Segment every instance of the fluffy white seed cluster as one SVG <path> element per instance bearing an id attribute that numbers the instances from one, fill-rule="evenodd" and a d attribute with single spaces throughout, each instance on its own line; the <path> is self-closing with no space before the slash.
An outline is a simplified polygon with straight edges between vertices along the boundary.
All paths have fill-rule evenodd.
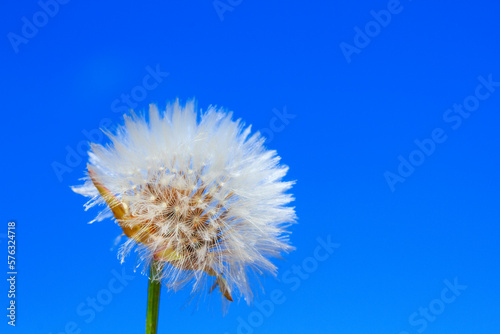
<path id="1" fill-rule="evenodd" d="M 150 106 L 149 118 L 134 115 L 125 117 L 125 124 L 117 129 L 116 133 L 107 133 L 112 143 L 106 146 L 92 144 L 89 154 L 89 174 L 84 185 L 73 187 L 73 191 L 91 198 L 85 205 L 86 210 L 97 204 L 107 204 L 94 221 L 114 216 L 128 238 L 121 248 L 119 255 L 123 259 L 136 245 L 142 261 L 147 265 L 153 260 L 161 265 L 163 282 L 170 288 L 177 289 L 192 281 L 192 293 L 212 284 L 212 290 L 218 285 L 222 294 L 230 301 L 234 295 L 242 295 L 250 304 L 253 294 L 250 285 L 251 277 L 267 272 L 276 273 L 276 267 L 269 259 L 291 250 L 286 228 L 295 221 L 294 209 L 287 205 L 294 199 L 287 192 L 294 183 L 281 181 L 289 168 L 279 164 L 280 159 L 274 151 L 265 150 L 264 139 L 259 133 L 251 134 L 251 128 L 231 119 L 232 115 L 211 107 L 198 118 L 193 101 L 183 106 L 177 101 L 160 113 L 155 105 Z"/>

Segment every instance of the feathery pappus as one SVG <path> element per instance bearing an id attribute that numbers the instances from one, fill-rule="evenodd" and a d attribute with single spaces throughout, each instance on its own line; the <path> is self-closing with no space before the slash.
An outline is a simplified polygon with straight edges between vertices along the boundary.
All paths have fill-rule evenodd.
<path id="1" fill-rule="evenodd" d="M 85 205 L 86 210 L 98 204 L 107 205 L 92 222 L 114 217 L 127 239 L 121 247 L 119 253 L 122 263 L 129 252 L 135 247 L 146 267 L 153 261 L 160 267 L 161 280 L 168 288 L 176 290 L 192 282 L 192 294 L 211 285 L 210 292 L 218 286 L 225 299 L 232 301 L 235 296 L 243 296 L 249 304 L 253 297 L 250 278 L 267 272 L 276 275 L 276 267 L 270 260 L 292 250 L 287 229 L 296 220 L 295 209 L 288 204 L 294 199 L 288 192 L 294 182 L 283 180 L 289 168 L 280 164 L 280 158 L 275 152 L 264 147 L 265 139 L 258 132 L 254 133 L 239 120 L 232 120 L 232 114 L 212 107 L 198 115 L 194 101 L 181 105 L 178 100 L 160 112 L 155 105 L 150 105 L 149 117 L 135 115 L 125 116 L 125 122 L 114 132 L 105 131 L 111 142 L 107 145 L 92 144 L 89 153 L 88 174 L 83 185 L 71 187 L 74 192 L 91 198 Z"/>

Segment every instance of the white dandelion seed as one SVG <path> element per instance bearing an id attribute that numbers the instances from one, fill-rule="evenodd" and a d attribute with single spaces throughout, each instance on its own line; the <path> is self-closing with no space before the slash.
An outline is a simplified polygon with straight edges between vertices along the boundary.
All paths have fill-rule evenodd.
<path id="1" fill-rule="evenodd" d="M 107 132 L 112 144 L 105 146 L 92 144 L 89 153 L 88 176 L 84 185 L 72 187 L 75 192 L 91 198 L 85 205 L 86 210 L 97 204 L 107 204 L 107 208 L 100 212 L 94 222 L 114 216 L 128 238 L 118 254 L 123 262 L 127 254 L 136 246 L 146 267 L 153 260 L 161 266 L 161 280 L 169 288 L 176 290 L 191 282 L 193 294 L 205 286 L 211 276 L 215 282 L 209 291 L 218 286 L 223 296 L 232 302 L 233 296 L 242 295 L 249 304 L 253 297 L 249 277 L 268 272 L 276 275 L 276 266 L 269 260 L 293 249 L 289 244 L 287 227 L 296 220 L 294 208 L 287 205 L 294 199 L 287 192 L 294 183 L 281 181 L 289 168 L 279 164 L 280 158 L 276 153 L 265 149 L 263 137 L 258 133 L 251 135 L 251 128 L 231 119 L 232 115 L 211 107 L 197 120 L 194 101 L 182 106 L 178 101 L 160 113 L 154 105 L 150 106 L 149 121 L 139 115 L 125 116 L 125 123 L 114 134 Z"/>

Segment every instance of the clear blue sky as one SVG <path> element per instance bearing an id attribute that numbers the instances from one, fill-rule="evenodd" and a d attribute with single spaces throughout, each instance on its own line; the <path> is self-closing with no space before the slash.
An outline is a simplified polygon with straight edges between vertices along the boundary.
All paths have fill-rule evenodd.
<path id="1" fill-rule="evenodd" d="M 299 224 L 293 226 L 291 239 L 297 250 L 277 263 L 279 276 L 262 279 L 267 294 L 260 292 L 258 306 L 234 303 L 224 318 L 217 298 L 201 300 L 197 312 L 192 305 L 183 308 L 189 291 L 161 295 L 159 333 L 346 333 L 414 334 L 499 333 L 500 175 L 500 63 L 498 3 L 494 1 L 250 1 L 228 0 L 214 1 L 72 1 L 30 0 L 4 3 L 0 21 L 1 43 L 2 160 L 0 171 L 3 180 L 0 238 L 2 277 L 6 277 L 7 221 L 17 221 L 17 328 L 7 326 L 7 280 L 0 283 L 1 333 L 140 333 L 144 331 L 147 278 L 133 271 L 134 257 L 121 266 L 112 245 L 121 229 L 109 220 L 89 225 L 97 211 L 83 212 L 84 198 L 69 191 L 84 174 L 88 138 L 99 140 L 98 127 L 119 123 L 130 105 L 140 112 L 152 101 L 163 106 L 170 100 L 196 97 L 201 108 L 213 104 L 224 106 L 269 137 L 267 147 L 277 150 L 290 169 L 288 180 L 298 180 L 293 189 Z"/>

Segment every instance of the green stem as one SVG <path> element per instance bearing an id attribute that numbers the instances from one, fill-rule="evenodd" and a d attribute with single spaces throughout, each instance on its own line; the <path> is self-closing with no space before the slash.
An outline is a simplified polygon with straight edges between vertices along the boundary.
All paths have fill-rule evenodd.
<path id="1" fill-rule="evenodd" d="M 150 270 L 148 290 L 147 314 L 146 323 L 146 334 L 157 334 L 157 327 L 159 306 L 161 285 L 161 280 L 152 280 L 157 278 L 157 265 L 156 261 L 152 261 Z"/>

